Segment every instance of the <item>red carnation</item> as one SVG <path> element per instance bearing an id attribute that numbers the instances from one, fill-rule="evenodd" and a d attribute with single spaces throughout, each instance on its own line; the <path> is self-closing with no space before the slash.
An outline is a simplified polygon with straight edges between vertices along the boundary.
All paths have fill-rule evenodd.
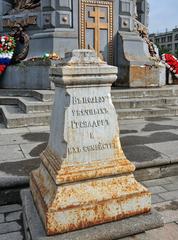
<path id="1" fill-rule="evenodd" d="M 0 74 L 1 74 L 5 71 L 6 67 L 6 65 L 2 64 L 0 64 Z"/>
<path id="2" fill-rule="evenodd" d="M 162 57 L 162 59 L 165 63 L 167 68 L 174 73 L 177 78 L 178 76 L 178 60 L 171 54 L 163 54 Z"/>

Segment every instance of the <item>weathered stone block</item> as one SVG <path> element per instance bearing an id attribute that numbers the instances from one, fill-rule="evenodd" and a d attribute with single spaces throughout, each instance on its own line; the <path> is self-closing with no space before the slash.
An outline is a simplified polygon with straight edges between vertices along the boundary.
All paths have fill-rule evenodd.
<path id="1" fill-rule="evenodd" d="M 54 236 L 46 236 L 44 227 L 42 223 L 36 208 L 34 204 L 30 190 L 26 189 L 21 191 L 21 195 L 24 212 L 23 211 L 24 225 L 24 229 L 25 235 L 27 240 L 69 240 L 87 240 L 85 239 L 94 240 L 109 240 L 118 239 L 135 234 L 163 226 L 163 219 L 160 214 L 153 210 L 150 213 L 132 217 L 121 220 L 103 224 L 88 228 L 76 231 L 58 235 Z"/>
<path id="2" fill-rule="evenodd" d="M 41 155 L 42 163 L 39 169 L 31 173 L 30 184 L 33 197 L 48 235 L 63 233 L 113 221 L 140 214 L 149 212 L 151 208 L 151 195 L 148 190 L 136 181 L 132 173 L 135 169 L 134 165 L 127 160 L 122 150 L 120 142 L 117 115 L 111 99 L 111 84 L 117 79 L 117 68 L 110 66 L 98 59 L 95 52 L 91 50 L 75 50 L 67 55 L 62 64 L 51 68 L 51 78 L 55 85 L 55 96 L 51 124 L 51 132 L 47 148 Z"/>
<path id="3" fill-rule="evenodd" d="M 119 59 L 120 63 L 119 64 L 119 71 L 120 73 L 118 77 L 118 85 L 124 85 L 128 87 L 153 87 L 165 85 L 165 67 L 161 64 L 156 63 L 153 59 L 150 58 L 150 54 L 148 50 L 148 46 L 145 41 L 138 36 L 136 32 L 129 32 L 131 33 L 124 32 L 120 32 L 119 40 L 119 44 L 123 44 L 123 48 L 124 54 L 125 59 Z M 119 49 L 118 55 L 123 54 L 121 49 Z M 133 28 L 132 23 L 129 27 Z"/>

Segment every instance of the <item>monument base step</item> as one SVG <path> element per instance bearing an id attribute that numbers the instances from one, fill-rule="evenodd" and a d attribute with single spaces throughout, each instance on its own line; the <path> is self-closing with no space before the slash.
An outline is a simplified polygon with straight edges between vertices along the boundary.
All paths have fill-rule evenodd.
<path id="1" fill-rule="evenodd" d="M 127 218 L 122 220 L 104 224 L 99 225 L 81 230 L 53 236 L 47 237 L 43 225 L 40 219 L 37 211 L 33 201 L 31 193 L 29 189 L 21 190 L 21 196 L 23 208 L 23 218 L 24 228 L 26 240 L 114 240 L 129 236 L 143 232 L 164 226 L 163 219 L 159 213 L 153 210 L 148 214 L 139 215 L 134 217 Z"/>
<path id="2" fill-rule="evenodd" d="M 9 90 L 10 91 L 0 89 L 0 109 L 1 121 L 6 128 L 15 128 L 31 126 L 42 126 L 49 125 L 49 120 L 50 118 L 54 95 L 54 91 L 48 90 L 30 90 L 32 91 L 22 90 L 18 91 L 13 89 Z"/>

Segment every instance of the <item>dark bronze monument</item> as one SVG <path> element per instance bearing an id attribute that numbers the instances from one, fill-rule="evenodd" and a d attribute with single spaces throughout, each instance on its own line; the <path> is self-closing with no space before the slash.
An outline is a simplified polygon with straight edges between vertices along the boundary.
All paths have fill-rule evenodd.
<path id="1" fill-rule="evenodd" d="M 14 0 L 13 3 L 13 8 L 16 10 L 32 9 L 33 9 L 40 6 L 40 0 L 32 0 L 34 1 L 30 0 Z"/>

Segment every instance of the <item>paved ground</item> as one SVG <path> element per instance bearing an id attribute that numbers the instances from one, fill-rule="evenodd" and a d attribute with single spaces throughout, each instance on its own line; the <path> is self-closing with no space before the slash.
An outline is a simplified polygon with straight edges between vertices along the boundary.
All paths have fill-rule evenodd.
<path id="1" fill-rule="evenodd" d="M 178 162 L 178 153 L 177 149 L 178 141 L 178 117 L 172 117 L 170 118 L 157 118 L 142 120 L 126 120 L 120 121 L 121 142 L 125 153 L 128 159 L 136 164 L 136 166 L 146 166 L 150 164 L 164 164 L 172 162 Z M 39 162 L 38 157 L 41 152 L 46 146 L 49 135 L 49 127 L 33 127 L 14 129 L 5 129 L 0 126 L 0 177 L 9 178 L 11 176 L 19 176 L 23 177 L 28 175 L 31 170 L 39 166 Z"/>
<path id="2" fill-rule="evenodd" d="M 149 161 L 160 163 L 164 161 L 174 161 L 178 160 L 178 153 L 177 149 L 178 139 L 178 117 L 173 117 L 169 118 L 151 118 L 143 120 L 139 119 L 135 120 L 126 120 L 120 121 L 121 137 L 121 142 L 124 150 L 129 160 L 139 163 L 143 163 Z"/>
<path id="3" fill-rule="evenodd" d="M 157 118 L 141 120 L 128 120 L 120 121 L 121 142 L 126 155 L 128 159 L 136 163 L 136 165 L 142 165 L 150 163 L 158 164 L 163 163 L 178 162 L 178 153 L 177 149 L 178 141 L 178 117 L 172 117 L 170 118 Z M 45 147 L 47 143 L 49 135 L 49 127 L 31 127 L 19 129 L 5 129 L 0 125 L 0 187 L 4 187 L 22 181 L 28 181 L 28 175 L 30 171 L 38 166 L 40 162 L 38 158 L 39 154 Z M 131 238 L 125 238 L 125 240 L 156 240 L 160 239 L 171 240 L 178 240 L 178 176 L 174 176 L 155 180 L 144 181 L 143 184 L 148 187 L 153 194 L 152 199 L 153 205 L 165 218 L 165 227 L 158 230 L 149 231 L 145 234 L 138 235 Z M 23 234 L 21 216 L 21 205 L 7 205 L 5 206 L 0 206 L 0 240 L 12 239 L 17 240 L 23 239 Z"/>
<path id="4" fill-rule="evenodd" d="M 13 204 L 13 205 L 0 206 L 0 240 L 11 240 L 9 239 L 18 240 L 24 240 L 23 226 L 22 223 L 22 210 L 21 206 L 17 204 Z"/>
<path id="5" fill-rule="evenodd" d="M 145 233 L 136 235 L 131 237 L 124 238 L 123 240 L 177 240 L 178 238 L 178 176 L 173 176 L 175 177 L 170 177 L 159 179 L 144 181 L 143 184 L 149 189 L 152 194 L 152 204 L 155 209 L 160 212 L 160 213 L 164 218 L 164 220 L 165 226 L 161 228 L 149 231 Z"/>

